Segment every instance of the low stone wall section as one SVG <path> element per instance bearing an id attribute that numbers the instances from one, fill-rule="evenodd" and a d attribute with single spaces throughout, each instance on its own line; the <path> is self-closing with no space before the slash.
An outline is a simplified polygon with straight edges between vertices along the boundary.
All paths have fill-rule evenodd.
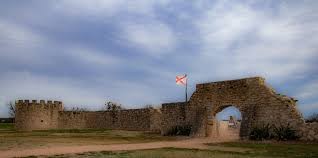
<path id="1" fill-rule="evenodd" d="M 156 130 L 158 131 L 157 127 L 152 126 L 151 124 L 155 124 L 155 120 L 152 120 L 153 118 L 152 114 L 156 112 L 152 109 L 128 109 L 130 110 L 108 111 L 84 112 L 64 111 L 60 111 L 58 119 L 59 121 L 58 128 L 67 129 L 81 129 L 85 128 L 106 129 L 111 129 L 132 130 L 147 131 Z"/>
<path id="2" fill-rule="evenodd" d="M 310 123 L 305 123 L 300 130 L 298 130 L 299 133 L 298 134 L 302 137 L 300 138 L 301 140 L 318 141 L 318 122 L 314 122 Z"/>
<path id="3" fill-rule="evenodd" d="M 166 103 L 162 104 L 162 110 L 161 108 L 162 115 L 161 130 L 161 134 L 164 135 L 168 134 L 168 132 L 172 129 L 177 126 L 181 126 L 187 124 L 186 117 L 187 110 L 188 108 L 185 102 L 176 102 L 174 103 Z"/>

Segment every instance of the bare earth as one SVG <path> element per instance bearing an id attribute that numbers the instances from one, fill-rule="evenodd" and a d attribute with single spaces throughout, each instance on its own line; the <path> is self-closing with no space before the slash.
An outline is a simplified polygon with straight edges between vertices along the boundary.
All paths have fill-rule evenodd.
<path id="1" fill-rule="evenodd" d="M 168 147 L 180 148 L 203 149 L 216 150 L 227 151 L 244 152 L 249 149 L 243 148 L 213 146 L 204 145 L 207 143 L 215 143 L 222 142 L 226 141 L 224 140 L 209 139 L 205 138 L 203 139 L 191 139 L 175 141 L 165 141 L 145 143 L 129 144 L 122 144 L 100 145 L 92 145 L 70 146 L 57 146 L 45 147 L 33 149 L 16 150 L 12 149 L 12 150 L 1 151 L 0 156 L 1 158 L 18 157 L 34 156 L 45 155 L 50 155 L 69 154 L 89 152 L 108 151 L 122 151 L 135 150 L 150 149 L 154 149 Z"/>

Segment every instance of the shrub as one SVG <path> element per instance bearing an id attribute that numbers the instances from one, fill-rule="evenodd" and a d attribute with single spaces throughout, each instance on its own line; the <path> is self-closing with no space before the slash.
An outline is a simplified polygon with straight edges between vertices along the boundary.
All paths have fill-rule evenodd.
<path id="1" fill-rule="evenodd" d="M 299 138 L 296 133 L 296 130 L 292 129 L 292 128 L 289 123 L 286 126 L 282 125 L 278 126 L 274 125 L 270 126 L 268 123 L 267 125 L 257 126 L 259 127 L 254 127 L 250 133 L 249 138 L 252 140 L 261 140 L 276 139 L 280 141 L 293 140 L 295 140 Z"/>
<path id="2" fill-rule="evenodd" d="M 290 124 L 287 124 L 287 126 L 280 125 L 279 127 L 273 126 L 274 138 L 281 141 L 291 140 L 295 140 L 299 138 L 299 136 L 297 136 L 296 132 L 297 131 L 291 128 L 293 127 L 290 127 Z"/>
<path id="3" fill-rule="evenodd" d="M 166 135 L 173 136 L 181 135 L 184 136 L 189 136 L 191 131 L 192 127 L 191 125 L 184 125 L 182 126 L 176 126 L 171 129 Z"/>
<path id="4" fill-rule="evenodd" d="M 313 114 L 306 119 L 306 122 L 310 123 L 313 122 L 318 122 L 318 113 L 315 113 Z"/>
<path id="5" fill-rule="evenodd" d="M 254 127 L 250 133 L 249 138 L 252 140 L 263 140 L 270 139 L 271 137 L 270 130 L 271 128 L 269 124 L 265 125 Z"/>

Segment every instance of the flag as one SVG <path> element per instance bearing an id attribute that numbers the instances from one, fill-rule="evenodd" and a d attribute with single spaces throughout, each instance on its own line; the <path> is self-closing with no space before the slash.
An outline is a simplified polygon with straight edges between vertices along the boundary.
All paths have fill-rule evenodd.
<path id="1" fill-rule="evenodd" d="M 176 83 L 177 85 L 181 85 L 185 86 L 187 83 L 187 75 L 180 75 L 176 76 Z"/>

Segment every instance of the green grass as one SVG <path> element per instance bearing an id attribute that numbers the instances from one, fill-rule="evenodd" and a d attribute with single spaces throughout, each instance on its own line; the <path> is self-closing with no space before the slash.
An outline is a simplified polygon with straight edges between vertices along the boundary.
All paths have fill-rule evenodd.
<path id="1" fill-rule="evenodd" d="M 14 124 L 12 123 L 0 123 L 0 130 L 13 130 L 14 128 Z"/>
<path id="2" fill-rule="evenodd" d="M 268 143 L 234 142 L 231 143 L 211 144 L 209 145 L 214 146 L 221 146 L 225 148 L 233 147 L 246 148 L 250 149 L 249 151 L 243 152 L 208 150 L 185 149 L 173 148 L 166 148 L 150 150 L 125 151 L 121 152 L 90 152 L 78 154 L 70 154 L 50 156 L 39 156 L 41 157 L 64 158 L 70 157 L 73 158 L 136 158 L 208 158 L 212 157 L 223 158 L 251 158 L 249 157 L 258 158 L 274 158 L 278 157 L 295 158 L 311 158 L 318 157 L 318 144 L 304 144 L 300 143 L 296 144 L 284 143 L 286 144 L 276 143 Z"/>
<path id="3" fill-rule="evenodd" d="M 41 156 L 39 157 L 48 158 L 101 158 L 211 158 L 215 157 L 220 158 L 243 158 L 247 157 L 245 155 L 229 152 L 212 151 L 208 150 L 183 149 L 175 148 L 161 148 L 163 149 L 148 150 L 144 150 L 117 152 L 90 152 L 79 154 L 67 154 L 63 155 L 47 156 Z"/>
<path id="4" fill-rule="evenodd" d="M 122 152 L 91 152 L 79 154 L 71 154 L 51 156 L 46 157 L 66 158 L 64 157 L 83 158 L 103 157 L 110 158 L 125 158 L 129 157 L 136 158 L 201 158 L 209 157 L 230 158 L 238 158 L 253 157 L 257 158 L 270 157 L 287 157 L 292 158 L 309 157 L 318 157 L 318 143 L 290 142 L 248 142 L 234 142 L 214 144 L 208 144 L 211 146 L 210 150 L 179 149 L 175 148 L 166 148 L 151 150 L 124 151 Z M 13 124 L 7 123 L 0 123 L 0 152 L 11 149 L 17 150 L 43 147 L 48 146 L 88 145 L 102 144 L 135 143 L 150 142 L 154 141 L 171 140 L 177 139 L 173 137 L 164 137 L 157 134 L 134 131 L 127 131 L 103 129 L 82 129 L 50 130 L 26 132 L 19 132 L 14 130 Z M 227 150 L 218 151 L 220 148 L 212 148 L 216 146 L 226 149 L 233 147 L 244 149 L 250 149 L 239 152 L 235 150 L 225 151 Z"/>
<path id="5" fill-rule="evenodd" d="M 233 142 L 229 143 L 226 143 L 218 144 L 219 146 L 230 147 L 236 147 L 253 149 L 252 150 L 246 153 L 250 156 L 257 156 L 261 155 L 269 157 L 318 157 L 318 143 L 293 142 L 270 142 L 272 143 L 266 142 L 267 143 L 261 142 Z M 209 145 L 213 145 L 215 144 L 211 144 Z"/>

